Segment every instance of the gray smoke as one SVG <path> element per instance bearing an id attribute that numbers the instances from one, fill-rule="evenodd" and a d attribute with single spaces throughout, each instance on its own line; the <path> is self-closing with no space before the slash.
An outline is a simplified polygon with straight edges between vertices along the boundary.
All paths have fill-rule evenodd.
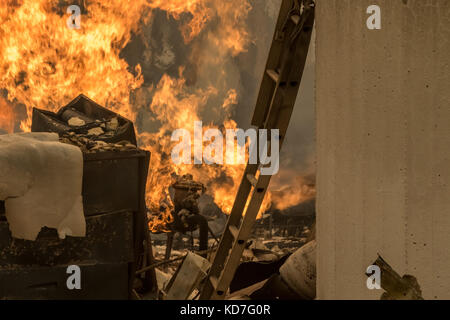
<path id="1" fill-rule="evenodd" d="M 179 68 L 183 66 L 187 86 L 192 89 L 214 87 L 218 89 L 218 94 L 210 98 L 200 116 L 204 123 L 212 122 L 220 127 L 225 116 L 221 107 L 229 88 L 235 88 L 238 94 L 238 103 L 233 110 L 232 117 L 242 129 L 249 127 L 274 30 L 281 0 L 254 0 L 247 21 L 252 41 L 247 51 L 234 57 L 229 55 L 219 64 L 211 62 L 211 58 L 221 54 L 217 46 L 211 45 L 208 33 L 220 27 L 212 21 L 201 34 L 189 44 L 185 44 L 179 28 L 185 19 L 191 19 L 187 14 L 177 21 L 162 11 L 155 10 L 149 23 L 143 25 L 139 34 L 134 35 L 122 54 L 129 64 L 132 71 L 138 63 L 142 67 L 144 78 L 144 87 L 139 89 L 140 97 L 139 115 L 136 125 L 139 131 L 154 131 L 160 126 L 146 106 L 152 102 L 152 95 L 149 87 L 156 86 L 163 75 L 167 74 L 174 78 L 178 77 Z M 280 158 L 280 174 L 273 178 L 272 186 L 274 188 L 290 183 L 293 171 L 298 177 L 314 173 L 314 162 L 315 146 L 314 137 L 315 127 L 314 104 L 314 36 L 313 38 L 298 98 Z"/>

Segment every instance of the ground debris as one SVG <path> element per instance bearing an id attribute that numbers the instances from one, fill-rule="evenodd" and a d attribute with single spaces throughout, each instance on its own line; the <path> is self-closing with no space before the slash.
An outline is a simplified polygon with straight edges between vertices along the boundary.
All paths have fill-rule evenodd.
<path id="1" fill-rule="evenodd" d="M 60 135 L 60 142 L 78 146 L 82 151 L 84 153 L 107 152 L 107 151 L 112 152 L 128 151 L 133 150 L 137 150 L 137 147 L 128 141 L 123 141 L 116 143 L 108 143 L 100 140 L 96 140 L 90 139 L 89 135 L 78 135 L 72 132 L 68 133 Z"/>
<path id="2" fill-rule="evenodd" d="M 410 275 L 405 275 L 402 277 L 380 256 L 378 256 L 377 260 L 372 264 L 379 267 L 381 272 L 381 281 L 380 286 L 386 291 L 381 295 L 381 300 L 423 300 L 422 292 L 417 280 L 414 276 Z M 372 275 L 366 273 L 368 277 Z"/>

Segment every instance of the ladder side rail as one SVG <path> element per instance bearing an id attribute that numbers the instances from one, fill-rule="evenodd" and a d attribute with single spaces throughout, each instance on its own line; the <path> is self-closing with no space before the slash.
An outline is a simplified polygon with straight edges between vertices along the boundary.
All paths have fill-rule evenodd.
<path id="1" fill-rule="evenodd" d="M 243 211 L 247 202 L 248 197 L 251 191 L 252 186 L 246 177 L 247 174 L 251 174 L 255 175 L 258 169 L 258 164 L 252 164 L 248 163 L 242 178 L 233 207 L 227 221 L 227 223 L 222 235 L 217 252 L 216 253 L 209 271 L 200 296 L 200 299 L 208 299 L 215 290 L 209 280 L 210 277 L 219 277 L 223 269 L 230 250 L 233 244 L 234 238 L 230 233 L 230 226 L 238 226 L 241 220 Z"/>
<path id="2" fill-rule="evenodd" d="M 258 112 L 264 112 L 264 117 L 257 120 L 259 128 L 279 129 L 280 133 L 279 145 L 280 149 L 285 137 L 298 92 L 307 56 L 314 19 L 314 6 L 306 10 L 294 23 L 297 27 L 296 33 L 292 33 L 290 29 L 285 32 L 283 42 L 273 41 L 262 83 L 252 124 Z M 244 173 L 232 211 L 228 219 L 226 228 L 223 233 L 219 248 L 203 288 L 200 299 L 223 299 L 240 261 L 242 254 L 267 190 L 271 176 L 260 176 L 257 180 L 253 178 L 258 170 L 258 165 L 248 163 Z M 284 0 L 282 5 L 276 31 L 279 35 L 280 28 L 284 28 L 281 12 L 284 10 L 287 17 L 290 21 L 296 20 L 289 16 L 288 3 L 292 4 L 292 0 Z M 282 63 L 280 75 L 275 72 L 280 62 Z M 273 92 L 268 101 L 267 95 L 261 93 Z M 247 209 L 245 208 L 250 192 L 251 196 Z M 295 36 L 287 39 L 286 34 L 290 35 L 295 34 Z M 262 107 L 261 100 L 264 100 L 266 107 Z M 274 68 L 269 73 L 268 67 Z M 271 80 L 271 86 L 266 82 Z M 273 45 L 277 42 L 278 46 Z"/>
<path id="3" fill-rule="evenodd" d="M 217 286 L 212 292 L 211 299 L 223 299 L 239 264 L 247 240 L 251 233 L 252 228 L 256 219 L 272 176 L 270 175 L 259 176 L 256 186 L 253 189 L 250 202 L 244 214 L 244 219 L 236 240 L 233 244 L 228 259 L 219 274 L 216 278 L 218 279 Z M 280 136 L 279 147 L 281 149 L 288 127 L 296 98 L 297 92 L 295 88 L 291 88 L 291 94 L 287 94 L 281 86 L 275 94 L 271 104 L 270 112 L 265 126 L 279 129 Z M 287 70 L 289 77 L 289 83 L 299 81 L 301 78 L 305 63 L 301 61 L 306 59 L 307 50 L 303 47 L 309 45 L 310 33 L 303 37 L 299 42 L 286 57 L 285 66 L 289 66 L 294 61 L 301 62 L 291 70 Z M 243 181 L 246 180 L 244 175 Z M 297 83 L 294 87 L 298 87 Z"/>
<path id="4" fill-rule="evenodd" d="M 215 289 L 210 299 L 215 300 L 224 299 L 226 293 L 233 278 L 245 248 L 246 241 L 250 235 L 253 224 L 258 214 L 260 207 L 265 195 L 270 178 L 270 176 L 261 176 L 256 187 L 254 188 L 250 202 L 245 213 L 245 217 L 246 219 L 239 232 L 238 238 L 234 243 L 227 262 L 222 272 L 222 275 L 219 279 L 216 290 Z"/>
<path id="5" fill-rule="evenodd" d="M 294 4 L 294 0 L 282 0 L 281 6 L 272 41 L 271 47 L 269 51 L 268 59 L 264 71 L 261 82 L 260 90 L 257 99 L 251 123 L 253 126 L 260 127 L 263 125 L 267 115 L 267 108 L 269 107 L 276 84 L 265 71 L 268 70 L 276 70 L 278 66 L 279 61 L 283 46 L 282 35 L 283 27 Z"/>

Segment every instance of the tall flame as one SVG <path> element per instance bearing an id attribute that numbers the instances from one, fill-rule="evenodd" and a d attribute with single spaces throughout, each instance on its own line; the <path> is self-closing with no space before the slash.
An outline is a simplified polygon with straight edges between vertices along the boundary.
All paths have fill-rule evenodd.
<path id="1" fill-rule="evenodd" d="M 227 1 L 211 0 L 154 0 L 149 2 L 150 8 L 157 8 L 165 11 L 176 19 L 180 19 L 181 15 L 188 12 L 192 17 L 189 22 L 182 24 L 181 29 L 185 42 L 188 43 L 201 33 L 202 31 L 210 22 L 215 21 L 220 25 L 216 32 L 209 35 L 218 46 L 230 50 L 233 56 L 245 51 L 250 40 L 245 21 L 251 8 L 250 3 L 246 0 L 231 0 Z"/>
<path id="2" fill-rule="evenodd" d="M 289 178 L 290 184 L 279 187 L 277 191 L 273 191 L 271 195 L 271 199 L 273 203 L 273 209 L 284 210 L 294 206 L 305 201 L 315 198 L 316 194 L 315 181 L 315 177 L 312 175 L 297 176 L 299 174 L 290 170 L 285 170 L 282 175 L 291 175 L 291 177 L 296 177 L 295 179 Z"/>
<path id="3" fill-rule="evenodd" d="M 195 180 L 203 183 L 207 188 L 207 192 L 212 195 L 216 203 L 224 213 L 230 214 L 243 172 L 245 166 L 235 164 L 213 165 L 174 165 L 170 159 L 173 146 L 177 142 L 172 142 L 168 133 L 179 128 L 187 129 L 194 137 L 194 121 L 202 120 L 198 115 L 200 110 L 204 107 L 209 97 L 216 95 L 217 89 L 210 87 L 205 90 L 199 89 L 190 93 L 182 76 L 177 79 L 164 75 L 157 87 L 150 108 L 161 123 L 159 130 L 154 133 L 143 132 L 139 136 L 143 148 L 152 152 L 147 190 L 147 202 L 151 210 L 157 213 L 163 217 L 151 223 L 151 229 L 155 231 L 166 231 L 166 227 L 163 222 L 171 219 L 165 210 L 159 213 L 159 208 L 162 203 L 170 202 L 168 188 L 173 181 L 174 177 L 186 174 L 192 174 Z M 237 98 L 235 90 L 230 90 L 222 104 L 226 108 L 235 103 Z M 229 119 L 223 122 L 225 128 L 233 129 L 237 127 L 235 121 Z M 269 207 L 269 199 L 263 203 L 263 211 Z M 203 131 L 216 126 L 211 125 L 203 125 Z M 242 163 L 242 159 L 235 158 L 233 163 Z"/>
<path id="4" fill-rule="evenodd" d="M 69 17 L 65 12 L 65 8 L 57 8 L 57 1 L 39 0 L 5 0 L 0 8 L 0 88 L 8 90 L 8 100 L 16 99 L 27 106 L 28 118 L 20 124 L 23 131 L 29 131 L 31 126 L 31 115 L 32 107 L 39 107 L 54 111 L 81 93 L 106 106 L 132 119 L 134 114 L 129 103 L 130 91 L 140 86 L 142 82 L 139 70 L 136 77 L 128 71 L 128 63 L 119 57 L 120 50 L 129 42 L 131 31 L 137 29 L 139 20 L 145 1 L 141 0 L 125 1 L 109 1 L 93 0 L 89 2 L 89 11 L 81 20 L 81 30 L 67 28 L 66 21 Z"/>
<path id="5" fill-rule="evenodd" d="M 245 165 L 175 165 L 170 158 L 173 143 L 170 139 L 171 132 L 176 129 L 183 128 L 193 132 L 194 121 L 201 119 L 210 98 L 221 100 L 218 106 L 221 114 L 219 123 L 204 123 L 204 130 L 216 126 L 222 128 L 236 128 L 237 124 L 232 119 L 232 111 L 239 99 L 239 90 L 225 81 L 210 82 L 206 81 L 188 85 L 182 65 L 178 76 L 163 75 L 158 82 L 148 87 L 143 86 L 143 76 L 139 63 L 133 71 L 120 54 L 129 43 L 132 35 L 142 33 L 141 27 L 151 21 L 154 10 L 161 10 L 177 21 L 186 46 L 191 46 L 201 51 L 202 43 L 207 43 L 209 52 L 202 57 L 203 68 L 215 73 L 219 79 L 225 75 L 224 62 L 246 51 L 251 40 L 246 22 L 251 6 L 248 0 L 136 0 L 130 1 L 108 0 L 83 0 L 83 10 L 80 29 L 69 29 L 66 23 L 69 16 L 66 12 L 67 7 L 54 0 L 4 0 L 0 8 L 0 88 L 7 91 L 6 101 L 0 100 L 0 126 L 11 133 L 14 113 L 7 101 L 16 101 L 26 106 L 28 117 L 21 122 L 21 129 L 29 132 L 31 125 L 31 113 L 33 107 L 55 111 L 81 93 L 133 121 L 141 114 L 151 114 L 161 124 L 157 130 L 149 131 L 138 126 L 139 146 L 152 152 L 146 199 L 150 210 L 158 212 L 162 203 L 168 202 L 168 188 L 176 175 L 191 173 L 195 179 L 205 184 L 216 203 L 224 212 L 230 213 Z M 160 220 L 167 223 L 171 218 L 168 209 L 160 212 Z M 152 230 L 167 231 L 157 223 L 152 223 Z M 268 207 L 270 200 L 266 200 L 262 210 Z M 145 99 L 151 95 L 151 102 Z"/>

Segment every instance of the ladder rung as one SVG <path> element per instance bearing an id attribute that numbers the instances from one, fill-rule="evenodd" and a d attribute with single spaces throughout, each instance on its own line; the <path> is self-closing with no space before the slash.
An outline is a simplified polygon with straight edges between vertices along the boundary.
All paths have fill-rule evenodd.
<path id="1" fill-rule="evenodd" d="M 292 22 L 293 21 L 297 26 L 300 21 L 300 16 L 296 15 L 292 15 L 291 18 Z"/>
<path id="2" fill-rule="evenodd" d="M 255 176 L 251 174 L 247 174 L 246 176 L 248 180 L 253 187 L 256 187 L 257 181 L 256 177 Z"/>
<path id="3" fill-rule="evenodd" d="M 218 282 L 219 282 L 217 277 L 213 276 L 211 276 L 210 278 L 209 276 L 209 281 L 210 281 L 214 289 L 215 290 L 216 290 L 218 286 Z"/>
<path id="4" fill-rule="evenodd" d="M 279 128 L 281 136 L 284 136 L 290 121 L 303 72 L 310 42 L 311 30 L 314 24 L 314 7 L 309 13 L 306 9 L 303 13 L 296 11 L 291 11 L 293 0 L 281 0 L 281 6 L 275 34 L 269 53 L 252 121 L 252 125 L 259 127 L 274 127 Z M 257 175 L 258 166 L 248 163 L 239 188 L 225 232 L 220 242 L 218 251 L 210 268 L 199 299 L 224 299 L 241 260 L 252 227 L 264 199 L 264 193 L 270 181 L 270 176 Z M 286 18 L 289 28 L 283 28 Z M 279 147 L 281 148 L 284 139 L 281 139 Z M 303 35 L 297 36 L 300 31 L 304 31 Z"/>
<path id="5" fill-rule="evenodd" d="M 230 233 L 232 234 L 235 240 L 237 240 L 239 234 L 239 230 L 236 226 L 230 225 L 229 228 Z"/>
<path id="6" fill-rule="evenodd" d="M 272 69 L 268 69 L 266 72 L 274 82 L 278 82 L 279 78 L 279 76 L 278 72 Z"/>

